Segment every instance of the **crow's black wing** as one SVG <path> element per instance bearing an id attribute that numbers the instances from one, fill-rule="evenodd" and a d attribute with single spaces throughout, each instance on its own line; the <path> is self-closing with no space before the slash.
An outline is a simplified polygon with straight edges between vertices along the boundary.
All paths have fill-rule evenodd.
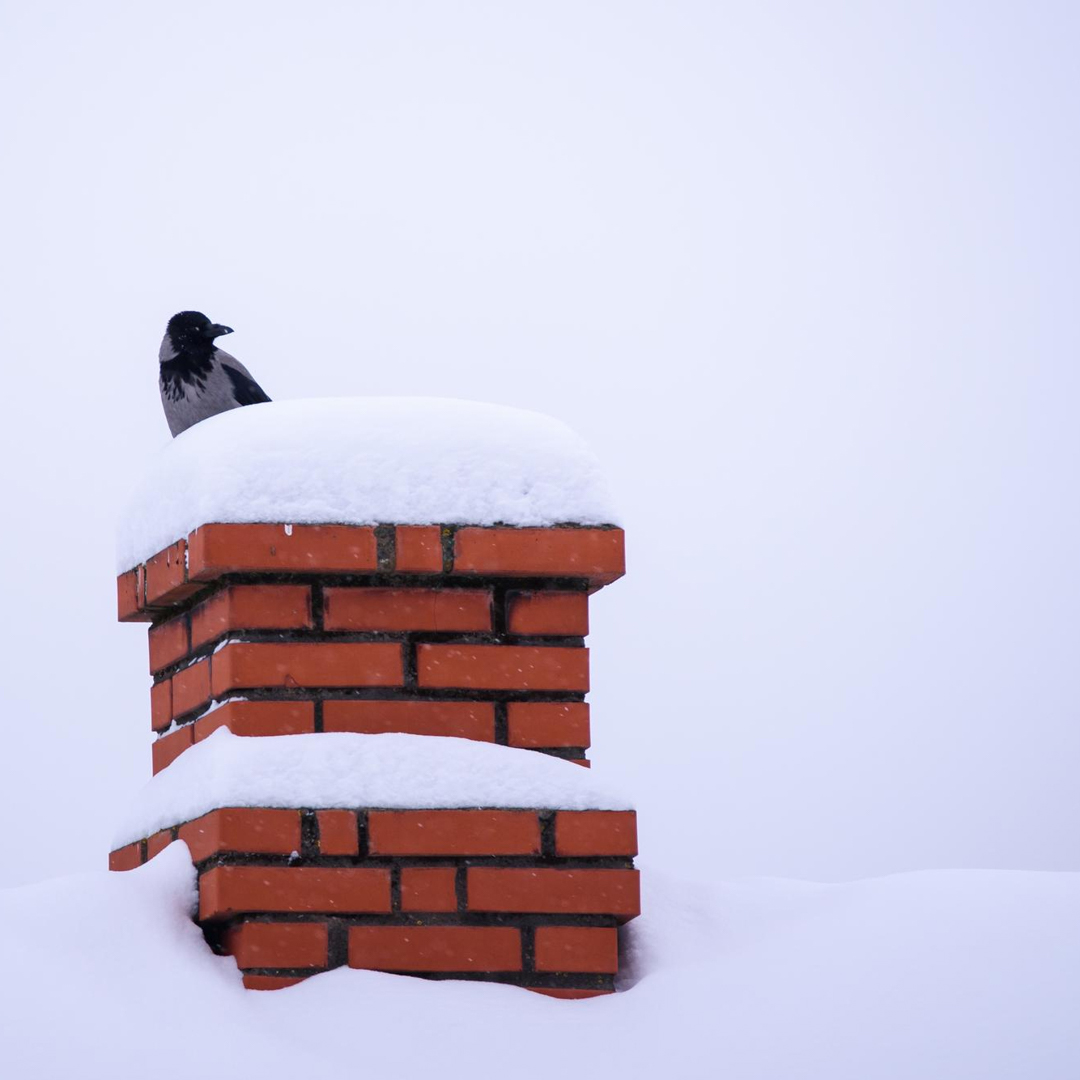
<path id="1" fill-rule="evenodd" d="M 235 400 L 242 406 L 272 401 L 258 384 L 248 374 L 237 369 L 226 363 L 222 363 L 222 368 L 232 383 Z"/>

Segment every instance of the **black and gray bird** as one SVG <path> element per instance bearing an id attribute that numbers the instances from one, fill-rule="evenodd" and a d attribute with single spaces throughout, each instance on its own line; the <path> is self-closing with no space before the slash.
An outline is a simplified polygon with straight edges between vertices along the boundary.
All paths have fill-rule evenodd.
<path id="1" fill-rule="evenodd" d="M 211 416 L 242 406 L 267 402 L 271 400 L 240 362 L 213 344 L 217 338 L 233 332 L 230 327 L 212 323 L 202 312 L 184 311 L 173 316 L 169 321 L 159 352 L 160 370 L 159 381 L 161 397 L 167 421 L 174 437 L 193 425 Z"/>

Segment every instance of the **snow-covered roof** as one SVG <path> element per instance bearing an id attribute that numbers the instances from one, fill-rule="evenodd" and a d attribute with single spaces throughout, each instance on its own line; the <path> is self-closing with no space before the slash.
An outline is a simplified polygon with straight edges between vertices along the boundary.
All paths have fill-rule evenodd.
<path id="1" fill-rule="evenodd" d="M 187 751 L 143 787 L 114 837 L 113 849 L 221 807 L 354 808 L 463 808 L 630 809 L 632 802 L 600 782 L 591 769 L 533 751 L 457 738 L 400 734 L 323 733 L 254 738 L 237 736 L 221 728 Z"/>
<path id="2" fill-rule="evenodd" d="M 235 409 L 192 426 L 151 458 L 119 520 L 117 570 L 124 572 L 202 525 L 215 522 L 455 524 L 545 526 L 562 523 L 619 524 L 596 458 L 584 440 L 558 419 L 529 411 L 467 401 L 428 398 L 344 398 L 281 401 Z"/>

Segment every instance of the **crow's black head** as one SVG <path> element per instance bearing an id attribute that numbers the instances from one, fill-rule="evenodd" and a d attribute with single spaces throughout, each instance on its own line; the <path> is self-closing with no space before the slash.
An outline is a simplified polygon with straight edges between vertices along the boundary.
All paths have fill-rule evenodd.
<path id="1" fill-rule="evenodd" d="M 168 322 L 167 333 L 176 354 L 209 352 L 213 347 L 212 343 L 217 337 L 234 332 L 229 327 L 213 323 L 201 312 L 191 311 L 184 311 L 173 316 Z"/>

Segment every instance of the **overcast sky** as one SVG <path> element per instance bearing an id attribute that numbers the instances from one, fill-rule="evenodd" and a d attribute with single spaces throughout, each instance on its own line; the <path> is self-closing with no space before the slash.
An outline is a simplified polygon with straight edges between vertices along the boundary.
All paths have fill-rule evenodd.
<path id="1" fill-rule="evenodd" d="M 156 387 L 156 351 L 167 316 L 193 306 L 237 330 L 228 345 L 274 397 L 425 394 L 507 403 L 561 416 L 596 446 L 624 508 L 630 573 L 593 600 L 594 761 L 638 791 L 645 866 L 833 879 L 937 866 L 1080 867 L 1080 553 L 1078 374 L 1078 7 L 1067 3 L 345 3 L 122 3 L 6 4 L 2 7 L 0 285 L 5 526 L 0 534 L 4 610 L 0 798 L 11 836 L 0 882 L 104 865 L 113 825 L 150 768 L 145 627 L 116 625 L 112 534 L 134 472 L 169 438 Z"/>

